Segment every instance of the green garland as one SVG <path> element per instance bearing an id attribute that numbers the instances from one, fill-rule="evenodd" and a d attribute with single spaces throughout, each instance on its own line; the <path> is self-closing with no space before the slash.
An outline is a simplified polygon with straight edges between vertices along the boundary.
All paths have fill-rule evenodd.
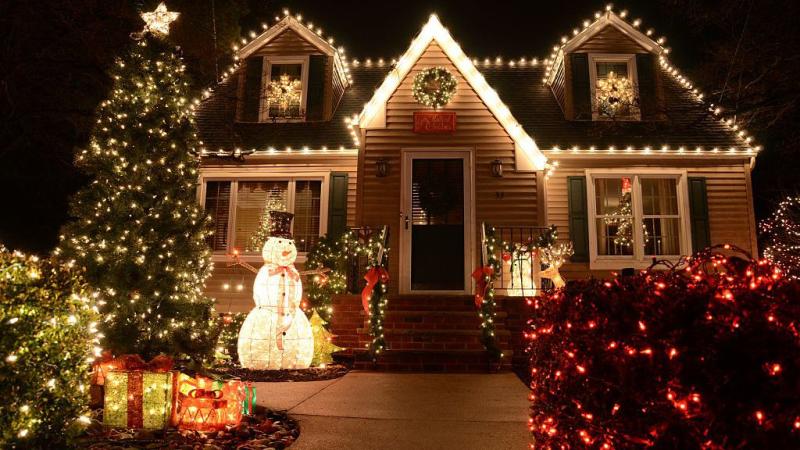
<path id="1" fill-rule="evenodd" d="M 387 284 L 379 277 L 378 281 L 374 287 L 370 300 L 369 316 L 371 340 L 368 349 L 374 361 L 378 356 L 386 347 L 385 338 L 383 332 L 383 320 L 388 302 L 387 295 Z M 388 249 L 384 248 L 387 229 L 385 228 L 377 236 L 377 239 L 374 235 L 369 242 L 370 268 L 375 267 L 386 269 L 388 260 Z"/>
<path id="2" fill-rule="evenodd" d="M 496 240 L 493 227 L 486 230 L 485 239 L 485 243 L 487 251 L 487 265 L 492 268 L 492 274 L 485 274 L 483 275 L 487 288 L 480 309 L 479 315 L 481 319 L 481 342 L 493 360 L 498 360 L 502 358 L 503 354 L 497 343 L 494 319 L 496 315 L 496 308 L 494 282 L 498 274 L 502 268 L 495 254 Z"/>
<path id="3" fill-rule="evenodd" d="M 416 75 L 413 82 L 412 91 L 414 97 L 419 103 L 429 107 L 438 108 L 449 103 L 452 97 L 456 93 L 457 82 L 451 73 L 442 67 L 434 67 L 422 71 Z"/>

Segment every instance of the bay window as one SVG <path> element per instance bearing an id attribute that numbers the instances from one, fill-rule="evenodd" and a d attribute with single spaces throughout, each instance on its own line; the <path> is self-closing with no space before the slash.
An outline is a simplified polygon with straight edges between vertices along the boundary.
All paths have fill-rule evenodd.
<path id="1" fill-rule="evenodd" d="M 235 249 L 244 255 L 260 256 L 260 249 L 268 229 L 265 219 L 267 211 L 272 210 L 288 211 L 294 214 L 292 232 L 298 251 L 304 253 L 310 250 L 319 240 L 319 236 L 325 233 L 327 202 L 323 201 L 323 186 L 326 182 L 325 176 L 318 177 L 297 177 L 277 179 L 250 179 L 206 180 L 204 184 L 204 197 L 202 201 L 206 211 L 213 218 L 215 234 L 208 241 L 215 253 L 230 253 Z"/>
<path id="2" fill-rule="evenodd" d="M 679 173 L 639 172 L 598 172 L 588 171 L 589 214 L 591 263 L 593 268 L 608 269 L 630 266 L 639 267 L 648 265 L 654 257 L 660 259 L 675 259 L 682 255 L 690 253 L 690 243 L 685 188 L 685 174 Z"/>

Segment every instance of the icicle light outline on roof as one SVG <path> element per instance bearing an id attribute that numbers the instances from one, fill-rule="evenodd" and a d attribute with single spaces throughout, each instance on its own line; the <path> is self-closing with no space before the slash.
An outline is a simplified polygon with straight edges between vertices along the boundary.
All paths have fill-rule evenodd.
<path id="1" fill-rule="evenodd" d="M 372 128 L 383 124 L 386 103 L 431 42 L 437 42 L 451 61 L 461 73 L 514 141 L 516 154 L 522 153 L 523 157 L 516 156 L 517 170 L 544 170 L 547 166 L 547 158 L 539 149 L 535 142 L 515 119 L 508 108 L 500 99 L 497 93 L 488 84 L 483 76 L 477 69 L 441 23 L 436 15 L 432 14 L 428 21 L 406 51 L 399 59 L 395 66 L 386 77 L 371 99 L 365 106 L 358 118 L 357 124 L 360 129 Z"/>
<path id="2" fill-rule="evenodd" d="M 690 80 L 679 72 L 669 61 L 667 57 L 671 49 L 665 46 L 666 38 L 662 36 L 654 40 L 652 37 L 656 32 L 651 28 L 642 33 L 639 29 L 643 21 L 638 18 L 629 22 L 625 19 L 629 16 L 628 11 L 623 9 L 618 14 L 614 12 L 614 4 L 607 4 L 604 11 L 595 12 L 593 22 L 587 19 L 582 22 L 581 27 L 572 29 L 573 37 L 562 36 L 559 43 L 553 46 L 553 51 L 548 58 L 544 60 L 546 72 L 542 82 L 550 86 L 554 81 L 558 65 L 563 63 L 564 56 L 571 48 L 576 40 L 584 39 L 593 34 L 595 29 L 601 29 L 609 25 L 614 26 L 622 32 L 641 44 L 646 43 L 643 47 L 655 53 L 658 57 L 659 64 L 663 71 L 669 75 L 692 95 L 695 100 L 704 106 L 727 127 L 742 144 L 743 148 L 739 149 L 734 146 L 725 151 L 718 149 L 703 153 L 705 155 L 715 155 L 727 153 L 738 153 L 753 158 L 763 148 L 753 142 L 753 137 L 737 123 L 734 117 L 722 118 L 722 108 L 712 103 L 706 103 L 703 93 L 696 88 Z M 654 154 L 659 152 L 646 151 L 646 147 L 639 150 L 639 154 Z M 615 154 L 612 150 L 604 152 L 586 152 L 590 154 Z"/>

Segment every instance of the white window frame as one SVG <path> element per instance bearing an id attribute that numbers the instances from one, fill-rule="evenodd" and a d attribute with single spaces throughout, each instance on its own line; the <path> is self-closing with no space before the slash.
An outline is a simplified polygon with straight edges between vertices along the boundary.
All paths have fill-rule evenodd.
<path id="1" fill-rule="evenodd" d="M 322 172 L 296 171 L 285 167 L 280 174 L 272 174 L 234 173 L 214 172 L 202 173 L 200 179 L 200 187 L 198 195 L 201 207 L 205 207 L 206 195 L 206 186 L 208 182 L 219 181 L 231 181 L 227 235 L 227 248 L 223 250 L 217 250 L 212 253 L 212 261 L 217 262 L 230 261 L 229 255 L 233 248 L 238 248 L 236 241 L 235 243 L 238 183 L 244 181 L 289 181 L 287 196 L 287 210 L 293 213 L 296 185 L 296 181 L 321 181 L 320 216 L 320 225 L 319 236 L 323 236 L 327 233 L 328 223 L 328 212 L 330 172 Z M 241 253 L 240 259 L 249 262 L 262 262 L 261 254 L 249 254 Z M 299 252 L 297 262 L 302 263 L 306 261 L 307 252 Z"/>
<path id="2" fill-rule="evenodd" d="M 301 64 L 301 96 L 300 107 L 303 114 L 303 118 L 278 118 L 277 122 L 301 122 L 305 120 L 307 109 L 308 75 L 310 58 L 308 54 L 304 56 L 263 56 L 261 96 L 259 104 L 259 122 L 272 122 L 272 119 L 269 115 L 269 103 L 266 91 L 271 80 L 272 65 L 295 64 Z"/>
<path id="3" fill-rule="evenodd" d="M 610 63 L 626 63 L 628 67 L 628 77 L 633 84 L 635 91 L 635 96 L 639 98 L 639 92 L 638 75 L 636 61 L 636 54 L 620 54 L 590 53 L 588 56 L 589 61 L 590 83 L 592 107 L 592 117 L 594 121 L 606 121 L 610 120 L 627 121 L 641 121 L 641 111 L 639 107 L 635 108 L 635 114 L 629 115 L 619 118 L 611 118 L 600 115 L 596 107 L 597 63 L 607 62 Z"/>
<path id="4" fill-rule="evenodd" d="M 642 225 L 645 217 L 643 213 L 641 183 L 641 178 L 672 178 L 677 180 L 676 191 L 678 204 L 679 222 L 679 242 L 681 255 L 660 255 L 655 257 L 660 260 L 669 260 L 675 262 L 683 255 L 691 255 L 691 239 L 690 216 L 688 197 L 687 171 L 678 169 L 619 168 L 621 169 L 594 169 L 586 170 L 587 188 L 587 202 L 590 256 L 590 270 L 619 270 L 626 267 L 631 267 L 639 269 L 650 267 L 654 256 L 644 254 Z M 633 229 L 634 242 L 633 247 L 633 255 L 598 255 L 596 196 L 595 180 L 599 178 L 620 178 L 629 177 L 632 182 L 632 209 L 634 218 Z M 651 218 L 657 216 L 647 215 Z"/>

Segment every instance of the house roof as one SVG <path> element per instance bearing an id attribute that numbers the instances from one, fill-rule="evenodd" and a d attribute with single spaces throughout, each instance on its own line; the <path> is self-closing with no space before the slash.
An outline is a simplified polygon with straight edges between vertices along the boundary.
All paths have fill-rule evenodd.
<path id="1" fill-rule="evenodd" d="M 488 84 L 494 89 L 516 119 L 528 133 L 534 136 L 539 147 L 549 153 L 555 148 L 566 151 L 576 147 L 582 151 L 593 148 L 603 152 L 612 146 L 622 152 L 629 146 L 639 151 L 649 146 L 656 153 L 666 144 L 671 152 L 683 146 L 688 153 L 701 146 L 703 151 L 729 151 L 730 147 L 741 148 L 740 144 L 725 124 L 712 117 L 705 109 L 693 106 L 692 95 L 674 80 L 665 77 L 664 85 L 670 120 L 658 122 L 638 122 L 574 121 L 566 120 L 548 85 L 540 83 L 546 69 L 541 65 L 510 66 L 502 64 L 491 64 L 478 69 Z M 277 151 L 326 148 L 333 149 L 354 147 L 348 124 L 354 115 L 359 114 L 391 69 L 385 66 L 363 64 L 349 68 L 354 83 L 346 90 L 332 120 L 327 122 L 289 123 L 239 123 L 235 121 L 235 97 L 237 77 L 230 77 L 198 108 L 197 119 L 201 138 L 209 152 L 235 149 L 264 151 L 271 148 Z"/>
<path id="2" fill-rule="evenodd" d="M 394 65 L 345 63 L 350 82 L 330 122 L 271 123 L 241 123 L 234 120 L 238 76 L 227 76 L 197 108 L 197 122 L 207 155 L 222 155 L 234 152 L 280 152 L 310 150 L 356 149 L 359 143 L 352 127 L 368 128 L 380 119 L 380 106 L 411 67 L 430 42 L 436 40 L 480 95 L 483 100 L 526 154 L 533 167 L 542 168 L 547 157 L 556 154 L 612 154 L 623 155 L 627 152 L 687 155 L 695 153 L 751 158 L 759 149 L 733 121 L 719 120 L 719 108 L 705 105 L 702 94 L 668 62 L 662 39 L 655 41 L 638 30 L 638 19 L 628 24 L 624 11 L 618 15 L 609 10 L 598 14 L 594 22 L 583 23 L 583 31 L 575 29 L 573 38 L 562 38 L 561 45 L 554 47 L 554 54 L 542 64 L 532 62 L 508 63 L 487 60 L 482 64 L 468 58 L 435 16 L 427 23 L 404 56 Z M 613 26 L 625 32 L 646 48 L 653 47 L 663 71 L 664 100 L 667 120 L 654 122 L 572 121 L 566 119 L 547 82 L 554 63 L 564 54 L 564 50 L 608 26 Z M 281 32 L 277 24 L 238 51 L 241 58 Z M 284 27 L 306 29 L 300 21 L 288 16 L 278 21 Z M 339 60 L 342 49 L 333 52 Z M 321 32 L 305 29 L 312 34 Z"/>

